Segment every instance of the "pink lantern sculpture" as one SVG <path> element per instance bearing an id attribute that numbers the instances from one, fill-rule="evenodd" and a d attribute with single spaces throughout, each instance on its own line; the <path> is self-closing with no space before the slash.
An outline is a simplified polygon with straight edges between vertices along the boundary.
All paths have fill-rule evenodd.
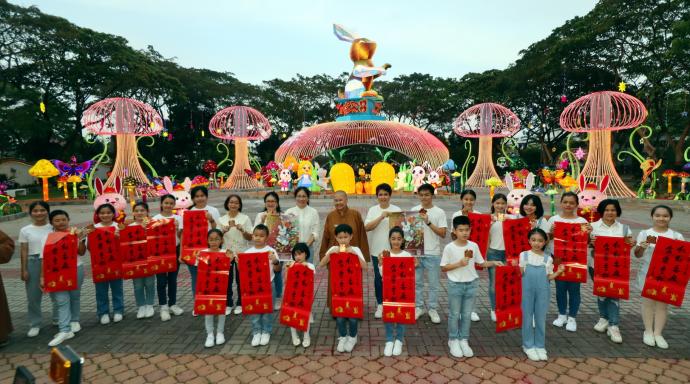
<path id="1" fill-rule="evenodd" d="M 493 103 L 483 103 L 472 106 L 459 115 L 454 121 L 453 129 L 456 134 L 468 138 L 479 138 L 479 149 L 477 163 L 473 172 L 466 182 L 467 187 L 486 187 L 485 181 L 493 177 L 500 179 L 494 167 L 492 155 L 492 138 L 497 137 L 504 137 L 511 136 L 520 129 L 520 120 L 512 111 L 501 105 Z"/>
<path id="2" fill-rule="evenodd" d="M 639 99 L 624 93 L 609 91 L 602 91 L 589 94 L 578 99 L 565 108 L 560 117 L 560 125 L 562 129 L 572 132 L 585 132 L 589 134 L 589 147 L 587 159 L 581 173 L 587 180 L 600 184 L 604 176 L 608 175 L 610 179 L 607 194 L 613 197 L 633 197 L 637 195 L 627 187 L 616 171 L 611 154 L 612 148 L 611 132 L 631 128 L 638 126 L 646 119 L 647 111 L 644 105 Z"/>
<path id="3" fill-rule="evenodd" d="M 163 129 L 163 120 L 156 110 L 148 104 L 129 98 L 107 98 L 92 105 L 82 114 L 81 123 L 89 132 L 98 135 L 114 135 L 116 139 L 116 157 L 114 166 L 104 187 L 114 186 L 116 178 L 132 177 L 140 184 L 152 185 L 142 169 L 138 160 L 138 153 L 136 137 L 143 136 L 150 136 L 158 134 Z"/>
<path id="4" fill-rule="evenodd" d="M 235 140 L 235 157 L 233 169 L 227 180 L 221 187 L 227 189 L 246 189 L 259 188 L 260 186 L 257 180 L 249 176 L 244 169 L 250 169 L 248 153 L 248 140 L 263 140 L 269 137 L 271 133 L 271 126 L 267 118 L 259 111 L 250 107 L 242 106 L 231 106 L 220 111 L 213 117 L 209 123 L 209 130 L 211 134 L 224 140 Z"/>

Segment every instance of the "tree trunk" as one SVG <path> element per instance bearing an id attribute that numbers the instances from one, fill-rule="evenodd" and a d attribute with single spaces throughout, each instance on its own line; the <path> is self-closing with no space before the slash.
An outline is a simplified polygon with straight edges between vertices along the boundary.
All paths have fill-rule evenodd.
<path id="1" fill-rule="evenodd" d="M 684 161 L 685 144 L 687 137 L 690 132 L 690 121 L 685 127 L 678 140 L 674 145 L 674 165 L 679 166 L 683 165 L 685 160 Z"/>

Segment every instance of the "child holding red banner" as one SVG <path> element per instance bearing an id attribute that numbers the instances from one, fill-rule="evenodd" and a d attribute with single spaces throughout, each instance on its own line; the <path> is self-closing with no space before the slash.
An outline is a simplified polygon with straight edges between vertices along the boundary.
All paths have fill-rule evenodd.
<path id="1" fill-rule="evenodd" d="M 288 269 L 296 264 L 302 264 L 315 272 L 315 268 L 313 264 L 309 262 L 311 255 L 310 247 L 305 242 L 299 242 L 292 248 L 292 257 L 293 261 L 286 264 L 286 268 Z M 301 343 L 304 348 L 310 347 L 310 335 L 309 331 L 310 325 L 313 321 L 313 315 L 310 313 L 309 320 L 309 324 L 306 331 L 304 332 L 302 342 L 300 339 L 297 329 L 290 327 L 293 345 L 297 347 Z"/>
<path id="2" fill-rule="evenodd" d="M 170 313 L 177 316 L 184 314 L 183 309 L 176 304 L 177 279 L 179 271 L 180 263 L 177 259 L 177 267 L 176 271 L 160 273 L 156 275 L 156 285 L 160 310 L 160 316 L 162 321 L 167 321 L 171 318 Z M 181 216 L 173 213 L 176 203 L 176 198 L 172 195 L 168 194 L 161 197 L 160 204 L 160 213 L 154 216 L 152 220 L 174 220 L 177 230 L 176 242 L 178 259 L 179 255 L 180 234 L 183 228 L 183 221 Z"/>
<path id="3" fill-rule="evenodd" d="M 137 319 L 150 318 L 154 316 L 155 312 L 153 307 L 155 291 L 154 293 L 155 275 L 151 275 L 149 276 L 132 279 L 136 304 L 138 308 L 136 316 Z M 149 220 L 149 208 L 147 203 L 139 202 L 133 206 L 133 215 L 134 221 L 128 225 L 135 226 L 137 225 L 146 227 Z"/>
<path id="4" fill-rule="evenodd" d="M 553 322 L 553 326 L 562 327 L 565 325 L 567 331 L 575 332 L 577 329 L 576 317 L 578 313 L 581 300 L 580 291 L 581 283 L 577 282 L 564 281 L 556 280 L 556 296 L 559 315 Z M 585 219 L 577 215 L 577 209 L 579 202 L 578 196 L 573 192 L 564 192 L 561 197 L 561 213 L 550 218 L 545 225 L 546 231 L 549 235 L 549 239 L 553 240 L 554 225 L 556 222 L 569 223 L 579 223 L 584 225 L 587 232 L 591 232 L 591 227 Z M 552 240 L 547 243 L 546 253 L 553 254 L 554 248 Z M 558 255 L 553 256 L 558 258 Z"/>
<path id="5" fill-rule="evenodd" d="M 507 214 L 507 196 L 501 193 L 495 193 L 491 201 L 492 205 L 491 210 L 491 217 L 492 223 L 489 232 L 489 247 L 487 251 L 487 261 L 497 261 L 506 262 L 505 242 L 503 232 L 503 222 L 507 219 L 513 219 L 515 216 Z M 496 272 L 494 266 L 487 269 L 489 280 L 489 289 L 488 289 L 491 308 L 490 316 L 492 321 L 496 322 L 496 303 L 495 276 Z"/>
<path id="6" fill-rule="evenodd" d="M 455 212 L 451 218 L 451 222 L 455 217 L 462 216 L 466 216 L 470 213 L 481 214 L 481 212 L 474 209 L 477 197 L 476 192 L 471 189 L 466 189 L 461 192 L 460 197 L 462 204 L 461 209 Z M 478 315 L 473 306 L 471 313 L 471 320 L 475 322 L 481 321 Z M 453 231 L 451 231 L 451 240 L 455 240 L 455 236 Z M 495 318 L 495 313 L 494 316 L 492 319 Z"/>
<path id="7" fill-rule="evenodd" d="M 204 345 L 207 349 L 216 345 L 221 345 L 225 343 L 224 332 L 224 326 L 226 318 L 225 313 L 220 315 L 204 315 L 205 328 L 207 335 Z M 208 233 L 208 249 L 200 252 L 222 252 L 223 238 L 223 233 L 221 230 L 213 228 Z M 226 252 L 231 259 L 234 255 L 228 250 Z M 218 321 L 214 330 L 214 328 L 214 320 Z"/>
<path id="8" fill-rule="evenodd" d="M 644 287 L 646 276 L 648 272 L 655 246 L 658 237 L 664 237 L 676 240 L 684 240 L 683 235 L 669 228 L 670 222 L 673 217 L 673 212 L 671 208 L 665 205 L 658 205 L 651 209 L 651 215 L 653 223 L 652 228 L 643 230 L 638 234 L 637 241 L 637 245 L 634 249 L 634 255 L 638 258 L 642 258 L 640 267 L 637 277 L 637 286 L 641 291 Z M 668 344 L 662 335 L 667 320 L 668 304 L 663 302 L 642 297 L 642 309 L 641 314 L 644 325 L 643 342 L 649 346 L 656 346 L 662 349 L 668 349 Z"/>
<path id="9" fill-rule="evenodd" d="M 448 343 L 451 355 L 455 357 L 473 357 L 473 352 L 468 343 L 470 327 L 470 314 L 474 306 L 479 280 L 475 265 L 485 268 L 505 265 L 500 261 L 485 261 L 477 244 L 468 240 L 471 228 L 470 219 L 466 216 L 457 216 L 452 221 L 453 229 L 456 239 L 444 248 L 440 264 L 441 271 L 447 274 L 448 282 L 449 322 L 448 326 L 449 336 Z"/>
<path id="10" fill-rule="evenodd" d="M 537 361 L 541 360 L 546 361 L 548 357 L 545 347 L 545 328 L 546 316 L 550 299 L 550 282 L 566 270 L 563 264 L 559 265 L 558 270 L 554 272 L 552 257 L 544 251 L 549 238 L 541 228 L 533 228 L 528 235 L 531 250 L 520 253 L 519 264 L 522 274 L 522 328 L 523 350 L 530 360 Z"/>
<path id="11" fill-rule="evenodd" d="M 386 343 L 384 349 L 384 356 L 401 356 L 405 329 L 404 324 L 398 323 L 384 322 L 386 337 Z M 388 257 L 411 257 L 410 253 L 404 250 L 405 243 L 403 230 L 397 226 L 389 229 L 389 237 L 390 251 L 384 249 L 378 256 L 382 261 L 379 266 L 379 271 L 383 279 L 383 258 Z M 418 259 L 415 258 L 415 264 L 418 264 Z"/>
<path id="12" fill-rule="evenodd" d="M 590 249 L 588 261 L 589 265 L 588 270 L 591 278 L 594 279 L 595 266 L 594 263 L 594 252 L 593 245 L 597 236 L 618 237 L 624 237 L 629 245 L 635 245 L 630 228 L 627 224 L 622 224 L 617 220 L 620 216 L 622 212 L 619 202 L 613 199 L 605 199 L 600 202 L 597 207 L 597 212 L 601 219 L 591 224 L 592 228 L 590 235 Z M 594 330 L 601 333 L 606 332 L 607 334 L 614 343 L 622 343 L 622 337 L 618 326 L 620 317 L 620 299 L 597 296 L 597 301 L 600 317 L 597 323 L 594 327 Z"/>
<path id="13" fill-rule="evenodd" d="M 208 189 L 204 186 L 198 185 L 191 189 L 190 194 L 192 198 L 193 204 L 189 209 L 191 211 L 196 211 L 201 210 L 206 211 L 206 216 L 208 223 L 208 230 L 216 228 L 218 220 L 220 219 L 220 213 L 215 207 L 208 205 Z M 196 294 L 197 267 L 194 265 L 187 264 L 191 279 L 192 294 Z M 193 311 L 193 315 L 196 316 L 196 315 Z"/>
<path id="14" fill-rule="evenodd" d="M 353 230 L 351 226 L 347 224 L 339 224 L 335 229 L 336 240 L 340 246 L 332 246 L 325 254 L 321 260 L 319 266 L 323 267 L 329 264 L 331 254 L 338 252 L 351 253 L 357 255 L 361 265 L 362 269 L 366 269 L 366 261 L 359 247 L 351 246 L 350 242 L 353 236 Z M 354 318 L 336 317 L 336 322 L 339 334 L 337 347 L 336 348 L 337 352 L 351 352 L 354 348 L 357 342 L 358 326 L 358 319 Z M 336 276 L 332 276 L 332 284 L 335 284 L 335 280 Z"/>

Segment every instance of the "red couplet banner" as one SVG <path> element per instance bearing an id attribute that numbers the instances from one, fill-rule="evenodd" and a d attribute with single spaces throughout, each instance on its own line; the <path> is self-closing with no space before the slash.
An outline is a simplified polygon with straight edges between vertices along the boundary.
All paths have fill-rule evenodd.
<path id="1" fill-rule="evenodd" d="M 658 237 L 656 243 L 641 295 L 647 298 L 680 307 L 683 303 L 686 287 L 690 278 L 690 242 L 670 239 L 665 237 Z"/>
<path id="2" fill-rule="evenodd" d="M 585 283 L 587 278 L 588 235 L 583 228 L 584 224 L 578 223 L 570 223 L 556 222 L 554 225 L 554 270 L 557 270 L 560 264 L 564 264 L 565 268 L 565 272 L 556 279 L 558 280 Z"/>
<path id="3" fill-rule="evenodd" d="M 154 274 L 170 272 L 177 270 L 176 233 L 176 228 L 174 220 L 157 220 L 149 223 L 146 230 L 148 260 L 149 268 Z"/>
<path id="4" fill-rule="evenodd" d="M 529 218 L 525 217 L 524 218 L 514 219 L 508 219 L 503 222 L 503 233 L 505 245 L 505 252 L 507 264 L 513 265 L 513 261 L 517 264 L 520 254 L 524 251 L 528 251 L 530 247 L 527 235 L 531 229 L 531 226 Z"/>
<path id="5" fill-rule="evenodd" d="M 358 256 L 351 253 L 332 253 L 329 260 L 331 278 L 330 280 L 332 296 L 331 303 L 331 312 L 333 317 L 357 318 L 362 319 L 364 310 L 362 279 L 362 267 Z"/>
<path id="6" fill-rule="evenodd" d="M 522 298 L 522 289 L 521 272 L 519 266 L 501 266 L 496 268 L 496 275 L 495 284 L 496 292 L 496 332 L 501 332 L 522 327 L 522 312 L 521 308 Z"/>
<path id="7" fill-rule="evenodd" d="M 243 314 L 247 315 L 252 314 L 267 314 L 273 311 L 271 282 L 270 277 L 270 270 L 269 253 L 265 252 L 261 253 L 240 253 L 238 256 L 238 265 L 240 276 L 240 281 L 242 305 Z"/>
<path id="8" fill-rule="evenodd" d="M 631 246 L 625 242 L 625 238 L 617 237 L 597 236 L 595 240 L 594 249 L 594 269 L 593 292 L 596 296 L 613 298 L 618 299 L 629 299 L 630 261 L 630 252 Z"/>
<path id="9" fill-rule="evenodd" d="M 415 266 L 413 257 L 382 257 L 383 273 L 383 321 L 392 323 L 415 324 Z"/>
<path id="10" fill-rule="evenodd" d="M 313 303 L 314 295 L 314 270 L 303 264 L 294 264 L 287 270 L 284 296 L 280 312 L 280 323 L 287 326 L 306 332 L 309 326 L 309 321 Z"/>
<path id="11" fill-rule="evenodd" d="M 467 213 L 471 224 L 471 228 L 469 240 L 477 243 L 483 258 L 486 259 L 487 255 L 489 239 L 489 235 L 491 224 L 491 214 L 483 214 Z M 475 269 L 478 270 L 484 269 L 475 264 Z"/>
<path id="12" fill-rule="evenodd" d="M 203 210 L 185 210 L 183 216 L 183 227 L 181 243 L 181 259 L 186 263 L 190 265 L 195 265 L 198 253 L 207 248 L 208 222 L 206 217 L 207 211 Z"/>
<path id="13" fill-rule="evenodd" d="M 147 247 L 146 232 L 143 226 L 139 225 L 130 225 L 121 230 L 119 234 L 119 247 L 122 260 L 123 279 L 132 279 L 144 277 L 152 275 L 152 271 L 149 268 L 146 251 Z"/>
<path id="14" fill-rule="evenodd" d="M 119 245 L 115 231 L 115 226 L 103 228 L 97 228 L 88 235 L 88 249 L 91 256 L 92 274 L 94 283 L 103 282 L 122 278 L 122 262 L 120 254 Z"/>
<path id="15" fill-rule="evenodd" d="M 224 315 L 227 304 L 227 290 L 229 277 L 230 257 L 224 252 L 206 252 L 199 253 L 198 260 L 199 260 L 197 274 L 197 291 L 194 300 L 194 306 L 196 314 L 211 315 Z"/>
<path id="16" fill-rule="evenodd" d="M 57 292 L 74 290 L 78 288 L 77 271 L 77 253 L 78 241 L 77 236 L 68 232 L 54 232 L 49 234 L 44 247 L 42 267 L 44 278 L 44 292 Z"/>

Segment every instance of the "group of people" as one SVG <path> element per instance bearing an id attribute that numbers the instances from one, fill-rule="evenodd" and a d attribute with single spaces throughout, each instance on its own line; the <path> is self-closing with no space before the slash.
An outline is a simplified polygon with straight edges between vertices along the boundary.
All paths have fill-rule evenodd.
<path id="1" fill-rule="evenodd" d="M 630 227 L 618 221 L 622 212 L 618 200 L 605 199 L 596 207 L 601 219 L 592 223 L 577 215 L 578 195 L 568 191 L 561 196 L 559 214 L 546 218 L 540 198 L 535 195 L 525 196 L 514 214 L 508 214 L 508 199 L 498 192 L 491 200 L 491 221 L 488 250 L 484 256 L 478 245 L 468 239 L 472 230 L 468 213 L 480 213 L 475 209 L 476 193 L 470 189 L 461 192 L 461 208 L 452 214 L 450 231 L 445 211 L 434 204 L 434 186 L 426 184 L 419 187 L 417 193 L 419 204 L 405 211 L 416 212 L 423 223 L 424 251 L 415 258 L 415 320 L 426 313 L 434 325 L 441 322 L 438 299 L 441 273 L 446 273 L 448 297 L 448 344 L 451 356 L 473 357 L 469 341 L 471 321 L 481 321 L 475 305 L 480 280 L 474 265 L 487 268 L 491 320 L 496 321 L 495 268 L 507 265 L 502 224 L 508 219 L 528 217 L 532 228 L 528 235 L 529 249 L 520 254 L 518 263 L 522 273 L 522 347 L 530 360 L 546 360 L 545 326 L 550 297 L 550 282 L 563 273 L 563 264 L 554 270 L 553 235 L 555 223 L 580 223 L 589 235 L 590 247 L 597 235 L 623 237 L 633 248 L 632 254 L 642 261 L 636 281 L 637 289 L 642 289 L 655 244 L 650 238 L 663 237 L 683 240 L 683 235 L 669 228 L 673 213 L 670 207 L 659 205 L 651 210 L 652 227 L 640 232 L 635 241 Z M 405 249 L 405 235 L 400 227 L 390 228 L 389 219 L 391 213 L 403 211 L 391 203 L 392 189 L 387 183 L 376 186 L 377 204 L 371 207 L 364 219 L 357 210 L 349 208 L 346 192 L 338 191 L 333 196 L 334 210 L 327 215 L 323 227 L 316 209 L 309 206 L 310 191 L 302 186 L 294 191 L 296 206 L 282 212 L 277 192 L 268 192 L 263 199 L 265 208 L 252 221 L 242 210 L 242 198 L 234 193 L 224 200 L 225 215 L 208 204 L 208 190 L 201 186 L 191 189 L 193 204 L 188 210 L 205 210 L 208 223 L 208 252 L 224 251 L 231 258 L 225 315 L 205 315 L 206 347 L 223 344 L 225 316 L 243 314 L 237 257 L 239 253 L 264 252 L 269 253 L 269 264 L 275 311 L 280 309 L 283 284 L 283 269 L 298 263 L 315 270 L 311 260 L 318 254 L 318 267 L 328 268 L 331 254 L 344 251 L 355 254 L 363 270 L 372 262 L 376 303 L 375 318 L 383 318 L 383 295 L 382 260 L 386 257 L 412 257 Z M 21 258 L 21 277 L 26 283 L 29 337 L 37 336 L 41 329 L 41 303 L 43 279 L 41 269 L 43 247 L 49 232 L 71 230 L 69 214 L 62 210 L 51 210 L 46 202 L 31 203 L 29 210 L 32 223 L 21 229 L 18 240 Z M 160 317 L 165 322 L 185 311 L 176 303 L 178 270 L 133 280 L 138 319 L 155 316 L 154 303 L 157 292 Z M 73 337 L 80 329 L 80 289 L 84 275 L 83 263 L 78 261 L 78 290 L 50 293 L 53 306 L 53 320 L 60 330 L 50 342 L 51 347 Z M 141 225 L 151 220 L 174 220 L 177 228 L 178 253 L 184 219 L 174 211 L 175 196 L 167 195 L 160 198 L 160 213 L 151 217 L 148 205 L 140 202 L 133 206 L 132 219 L 123 224 L 115 222 L 115 208 L 108 203 L 97 207 L 98 227 Z M 267 217 L 283 213 L 295 215 L 299 228 L 299 242 L 292 251 L 293 261 L 282 262 L 268 242 L 269 228 L 265 225 Z M 98 318 L 101 324 L 121 321 L 125 313 L 123 299 L 123 279 L 95 283 Z M 576 332 L 580 298 L 580 283 L 555 280 L 558 314 L 552 325 Z M 667 349 L 668 345 L 662 334 L 668 310 L 667 304 L 642 297 L 643 343 Z M 622 337 L 618 326 L 620 319 L 620 300 L 598 297 L 599 320 L 594 327 L 594 331 L 606 333 L 614 343 L 622 343 Z M 351 352 L 357 344 L 358 319 L 337 317 L 337 352 Z M 252 325 L 252 346 L 268 345 L 275 318 L 270 314 L 249 315 Z M 386 338 L 383 355 L 389 356 L 402 354 L 405 325 L 385 322 Z M 309 330 L 302 335 L 292 328 L 292 344 L 307 347 L 311 344 Z M 79 237 L 78 254 L 83 255 L 87 249 L 86 239 L 89 229 L 75 231 Z M 192 281 L 192 293 L 196 292 L 197 265 L 187 265 Z M 331 306 L 331 284 L 339 277 L 330 275 L 327 306 Z M 591 276 L 596 267 L 591 256 L 588 265 Z M 449 231 L 452 241 L 441 247 Z M 7 336 L 0 328 L 0 341 Z"/>

